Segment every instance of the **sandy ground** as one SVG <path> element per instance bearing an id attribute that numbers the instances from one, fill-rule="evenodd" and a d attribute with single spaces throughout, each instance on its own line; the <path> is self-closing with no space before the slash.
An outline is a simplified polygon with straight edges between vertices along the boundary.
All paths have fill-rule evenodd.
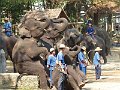
<path id="1" fill-rule="evenodd" d="M 111 49 L 112 53 L 111 51 L 111 55 L 107 56 L 108 62 L 107 64 L 102 64 L 102 75 L 100 80 L 95 80 L 95 72 L 94 67 L 95 66 L 91 65 L 87 67 L 87 77 L 89 80 L 89 82 L 84 86 L 82 90 L 120 90 L 120 47 L 115 47 Z"/>

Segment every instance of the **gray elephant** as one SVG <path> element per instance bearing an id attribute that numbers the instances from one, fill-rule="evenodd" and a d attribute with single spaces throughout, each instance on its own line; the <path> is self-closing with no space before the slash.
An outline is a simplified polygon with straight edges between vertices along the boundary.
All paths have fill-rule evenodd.
<path id="1" fill-rule="evenodd" d="M 105 30 L 99 27 L 95 26 L 92 27 L 95 29 L 95 34 L 104 40 L 105 44 L 105 47 L 106 55 L 110 54 L 111 42 L 111 40 L 108 32 Z M 81 29 L 83 30 L 81 31 L 84 36 L 86 34 L 87 26 L 85 26 Z"/>
<path id="2" fill-rule="evenodd" d="M 6 55 L 5 55 L 7 58 L 8 52 L 7 53 L 7 49 L 6 45 L 7 47 L 6 43 L 3 38 L 1 34 L 1 31 L 0 33 L 0 49 L 3 49 L 4 50 Z"/>
<path id="3" fill-rule="evenodd" d="M 80 33 L 77 29 L 73 28 L 71 29 L 67 29 L 64 34 L 64 40 L 61 41 L 65 43 L 65 45 L 67 45 L 69 47 L 74 47 L 74 46 L 79 44 L 83 39 L 83 35 L 81 34 Z"/>
<path id="4" fill-rule="evenodd" d="M 7 59 L 9 55 L 10 57 L 10 58 L 13 63 L 13 67 L 16 67 L 15 66 L 15 65 L 12 59 L 12 51 L 15 44 L 17 42 L 17 38 L 14 36 L 7 37 L 9 36 L 7 36 L 3 33 L 0 34 L 5 43 L 6 44 L 2 44 L 6 47 L 6 52 L 7 56 L 6 57 Z M 16 72 L 15 68 L 14 68 L 14 72 Z"/>
<path id="5" fill-rule="evenodd" d="M 38 47 L 37 45 L 37 41 L 33 38 L 26 39 L 28 38 L 24 39 L 23 41 L 23 39 L 19 39 L 15 45 L 13 49 L 13 51 L 12 55 L 15 65 L 15 69 L 16 67 L 17 72 L 21 74 L 26 73 L 29 75 L 38 75 L 40 77 L 40 81 L 44 81 L 45 82 L 40 82 L 40 87 L 44 89 L 48 88 L 47 87 L 47 77 L 46 79 L 47 74 L 44 66 L 44 61 L 43 61 L 48 53 L 47 49 L 44 47 Z"/>
<path id="6" fill-rule="evenodd" d="M 111 42 L 111 40 L 109 34 L 106 30 L 104 30 L 101 28 L 95 27 L 94 25 L 94 27 L 96 31 L 96 35 L 97 35 L 103 39 L 105 43 L 105 44 L 106 49 L 105 47 L 106 55 L 110 54 Z"/>

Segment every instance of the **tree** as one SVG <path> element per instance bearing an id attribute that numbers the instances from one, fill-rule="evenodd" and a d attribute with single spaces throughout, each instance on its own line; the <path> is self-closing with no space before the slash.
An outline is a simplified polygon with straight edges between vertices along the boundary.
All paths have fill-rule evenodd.
<path id="1" fill-rule="evenodd" d="M 12 17 L 13 21 L 13 23 L 19 22 L 20 18 L 20 16 L 24 14 L 24 10 L 31 10 L 31 8 L 32 4 L 37 0 L 0 0 L 0 8 L 1 6 L 0 11 L 0 16 L 3 17 Z"/>

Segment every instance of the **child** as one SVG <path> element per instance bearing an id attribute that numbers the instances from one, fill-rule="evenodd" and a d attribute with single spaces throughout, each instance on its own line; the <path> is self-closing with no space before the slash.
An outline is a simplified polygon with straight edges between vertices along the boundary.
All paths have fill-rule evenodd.
<path id="1" fill-rule="evenodd" d="M 86 70 L 87 64 L 85 60 L 85 57 L 84 52 L 86 51 L 86 47 L 84 45 L 81 49 L 80 53 L 78 55 L 78 59 L 80 64 L 79 65 L 80 70 L 86 75 Z"/>
<path id="2" fill-rule="evenodd" d="M 95 50 L 95 54 L 93 59 L 93 63 L 95 66 L 95 68 L 96 80 L 99 79 L 100 79 L 101 73 L 101 67 L 100 62 L 101 64 L 100 59 L 100 55 L 99 54 L 102 49 L 99 47 L 98 46 Z"/>
<path id="3" fill-rule="evenodd" d="M 49 67 L 50 75 L 50 82 L 49 80 L 50 84 L 50 88 L 52 88 L 53 84 L 52 86 L 53 83 L 52 78 L 52 73 L 56 64 L 55 49 L 53 48 L 51 48 L 50 51 L 50 55 L 48 56 L 47 65 L 48 69 Z"/>

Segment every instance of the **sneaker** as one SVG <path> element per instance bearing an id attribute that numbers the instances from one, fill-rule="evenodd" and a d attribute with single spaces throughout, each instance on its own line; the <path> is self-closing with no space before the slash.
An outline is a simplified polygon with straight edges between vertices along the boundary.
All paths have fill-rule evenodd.
<path id="1" fill-rule="evenodd" d="M 50 83 L 50 89 L 54 88 L 53 87 L 52 83 Z"/>

